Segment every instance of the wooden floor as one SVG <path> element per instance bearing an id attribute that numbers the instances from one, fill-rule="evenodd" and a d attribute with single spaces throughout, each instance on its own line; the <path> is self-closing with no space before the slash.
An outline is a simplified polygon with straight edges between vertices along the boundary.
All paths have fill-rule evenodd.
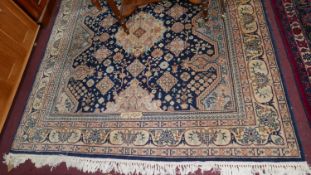
<path id="1" fill-rule="evenodd" d="M 26 66 L 34 43 L 39 29 L 39 26 L 19 8 L 13 1 L 9 0 L 0 0 L 0 19 L 1 23 L 0 28 L 0 134 L 6 119 L 15 95 L 24 72 Z"/>

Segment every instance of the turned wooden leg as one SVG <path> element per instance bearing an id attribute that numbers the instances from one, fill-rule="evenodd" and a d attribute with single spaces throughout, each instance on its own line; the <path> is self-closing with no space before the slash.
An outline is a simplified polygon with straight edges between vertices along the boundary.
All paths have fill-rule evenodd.
<path id="1" fill-rule="evenodd" d="M 121 25 L 124 31 L 128 34 L 129 34 L 129 31 L 126 25 L 124 17 L 121 13 L 116 4 L 114 1 L 115 0 L 107 0 L 107 2 L 109 6 L 115 15 L 118 21 Z"/>
<path id="2" fill-rule="evenodd" d="M 222 14 L 223 18 L 224 17 L 226 10 L 226 5 L 227 1 L 225 0 L 220 0 L 220 6 Z"/>
<path id="3" fill-rule="evenodd" d="M 203 14 L 203 19 L 206 21 L 208 21 L 209 12 L 208 11 L 210 3 L 210 0 L 204 0 L 206 1 L 202 2 Z"/>
<path id="4" fill-rule="evenodd" d="M 99 10 L 102 10 L 99 0 L 91 0 L 92 4 L 95 6 L 97 6 L 95 7 Z"/>

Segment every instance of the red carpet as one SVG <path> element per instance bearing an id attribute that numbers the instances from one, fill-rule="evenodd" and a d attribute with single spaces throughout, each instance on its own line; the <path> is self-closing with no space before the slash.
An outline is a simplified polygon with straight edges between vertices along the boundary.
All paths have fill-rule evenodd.
<path id="1" fill-rule="evenodd" d="M 273 0 L 272 5 L 275 12 L 279 30 L 282 34 L 283 42 L 286 43 L 286 47 L 288 59 L 291 63 L 291 66 L 294 71 L 295 77 L 302 101 L 303 101 L 309 122 L 311 125 L 311 67 L 310 69 L 311 61 L 311 14 L 311 1 L 309 0 L 296 1 L 290 0 Z"/>

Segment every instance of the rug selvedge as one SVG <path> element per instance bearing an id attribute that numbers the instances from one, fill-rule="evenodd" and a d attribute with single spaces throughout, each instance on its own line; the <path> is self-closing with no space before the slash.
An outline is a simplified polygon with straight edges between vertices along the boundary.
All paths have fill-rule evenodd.
<path id="1" fill-rule="evenodd" d="M 137 21 L 133 24 L 135 31 L 131 37 L 145 40 L 150 32 L 162 33 L 162 39 L 149 38 L 150 43 L 144 45 L 139 43 L 133 48 L 125 41 L 116 41 L 128 38 L 114 38 L 114 34 L 122 30 L 112 18 L 109 10 L 105 7 L 100 13 L 83 1 L 64 1 L 60 14 L 53 32 L 45 58 L 39 72 L 23 118 L 12 146 L 13 151 L 46 153 L 50 152 L 140 157 L 161 158 L 235 158 L 240 157 L 257 159 L 266 158 L 301 158 L 300 150 L 294 130 L 273 48 L 260 1 L 245 0 L 241 1 L 228 1 L 228 13 L 224 24 L 220 18 L 217 1 L 213 1 L 210 20 L 206 26 L 200 19 L 199 8 L 182 1 L 177 5 L 167 1 L 141 8 L 138 16 L 154 22 L 154 30 L 148 31 L 143 26 L 148 26 Z M 170 14 L 172 8 L 177 8 L 181 12 Z M 185 7 L 189 8 L 185 16 Z M 156 19 L 165 19 L 164 23 Z"/>

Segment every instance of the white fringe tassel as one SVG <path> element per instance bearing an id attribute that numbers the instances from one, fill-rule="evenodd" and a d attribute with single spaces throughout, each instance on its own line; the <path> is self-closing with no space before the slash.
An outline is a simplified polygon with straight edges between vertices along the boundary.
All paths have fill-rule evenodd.
<path id="1" fill-rule="evenodd" d="M 177 173 L 182 175 L 186 175 L 189 173 L 197 171 L 199 167 L 203 171 L 208 171 L 219 172 L 223 175 L 253 175 L 257 173 L 260 175 L 306 175 L 311 172 L 310 166 L 305 162 L 242 162 L 220 161 L 192 162 L 187 161 L 183 162 L 148 161 L 112 159 L 96 158 L 77 157 L 61 155 L 42 155 L 20 154 L 9 153 L 9 154 L 4 155 L 4 163 L 8 165 L 8 167 L 15 168 L 29 159 L 34 163 L 36 168 L 39 168 L 47 165 L 51 167 L 51 169 L 56 167 L 61 163 L 65 161 L 67 168 L 74 167 L 84 172 L 88 172 L 92 173 L 98 171 L 105 173 L 109 173 L 113 170 L 118 173 L 129 175 L 140 172 L 143 175 L 174 175 Z M 177 167 L 179 171 L 176 170 Z"/>

